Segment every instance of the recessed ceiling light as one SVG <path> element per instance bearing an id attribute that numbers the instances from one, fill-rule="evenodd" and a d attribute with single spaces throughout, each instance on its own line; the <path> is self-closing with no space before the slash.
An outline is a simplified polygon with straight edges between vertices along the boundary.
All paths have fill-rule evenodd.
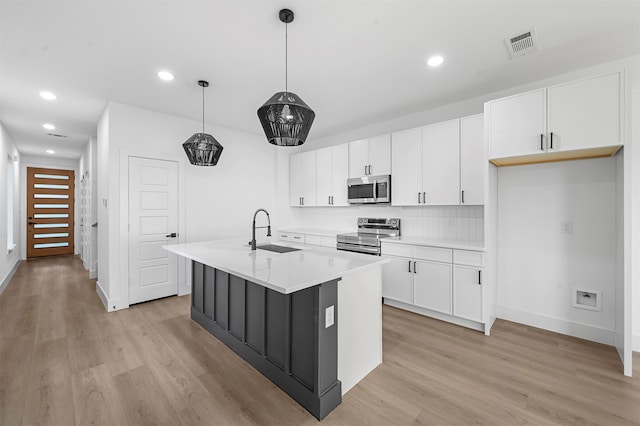
<path id="1" fill-rule="evenodd" d="M 427 62 L 427 64 L 431 67 L 435 67 L 441 65 L 443 62 L 443 57 L 438 55 L 437 55 L 430 57 Z"/>
<path id="2" fill-rule="evenodd" d="M 49 154 L 53 154 L 56 152 L 53 150 L 49 149 L 45 151 Z"/>
<path id="3" fill-rule="evenodd" d="M 40 95 L 43 99 L 50 100 L 54 100 L 56 99 L 56 95 L 52 93 L 47 91 L 44 91 L 40 93 Z"/>
<path id="4" fill-rule="evenodd" d="M 54 130 L 55 128 L 56 127 L 52 124 L 46 123 L 47 124 L 43 124 L 42 127 L 48 130 Z"/>
<path id="5" fill-rule="evenodd" d="M 174 75 L 167 71 L 159 71 L 158 74 L 159 78 L 163 79 L 161 80 L 170 81 L 174 79 Z"/>

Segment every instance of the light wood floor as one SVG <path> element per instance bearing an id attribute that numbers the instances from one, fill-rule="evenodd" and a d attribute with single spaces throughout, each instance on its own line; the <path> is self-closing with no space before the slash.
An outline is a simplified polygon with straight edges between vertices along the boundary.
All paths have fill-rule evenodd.
<path id="1" fill-rule="evenodd" d="M 276 425 L 315 425 L 318 421 L 260 374 L 189 319 L 189 297 L 175 297 L 142 304 L 118 312 L 106 313 L 95 292 L 95 281 L 83 278 L 87 275 L 77 257 L 60 257 L 23 262 L 0 298 L 0 425 L 127 425 L 255 424 Z M 384 363 L 345 396 L 342 404 L 322 423 L 351 425 L 486 424 L 592 424 L 611 425 L 640 423 L 640 359 L 636 353 L 634 379 L 624 377 L 614 348 L 498 320 L 489 339 L 484 334 L 384 306 Z"/>

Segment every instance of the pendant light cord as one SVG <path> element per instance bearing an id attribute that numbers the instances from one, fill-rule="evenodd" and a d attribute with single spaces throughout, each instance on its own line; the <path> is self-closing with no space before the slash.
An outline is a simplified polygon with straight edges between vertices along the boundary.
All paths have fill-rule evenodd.
<path id="1" fill-rule="evenodd" d="M 288 91 L 288 23 L 285 23 L 285 93 L 289 92 Z"/>
<path id="2" fill-rule="evenodd" d="M 202 130 L 203 135 L 205 133 L 204 129 L 205 111 L 205 106 L 204 91 L 205 87 L 203 84 L 202 89 L 203 92 L 202 97 Z"/>

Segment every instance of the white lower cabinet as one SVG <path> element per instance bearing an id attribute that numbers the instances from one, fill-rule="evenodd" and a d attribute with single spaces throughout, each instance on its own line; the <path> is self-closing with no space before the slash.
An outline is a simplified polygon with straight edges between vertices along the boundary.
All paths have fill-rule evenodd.
<path id="1" fill-rule="evenodd" d="M 326 247 L 331 247 L 336 248 L 336 237 L 325 236 L 321 235 L 305 234 L 305 244 L 316 245 Z"/>
<path id="2" fill-rule="evenodd" d="M 292 242 L 302 244 L 314 245 L 332 248 L 336 248 L 336 236 L 327 235 L 309 234 L 300 232 L 278 231 L 279 240 Z"/>
<path id="3" fill-rule="evenodd" d="M 447 314 L 452 314 L 452 264 L 424 261 L 414 261 L 413 268 L 415 277 L 414 284 L 414 304 L 418 306 Z"/>
<path id="4" fill-rule="evenodd" d="M 286 232 L 280 232 L 279 235 L 279 239 L 284 241 L 288 241 L 305 244 L 305 235 L 300 233 Z"/>
<path id="5" fill-rule="evenodd" d="M 459 317 L 482 323 L 482 279 L 483 269 L 476 267 L 457 265 L 453 265 L 453 315 Z"/>
<path id="6" fill-rule="evenodd" d="M 383 242 L 382 254 L 391 260 L 382 267 L 382 294 L 386 301 L 395 306 L 440 319 L 476 329 L 482 329 L 477 323 L 484 324 L 483 311 L 483 294 L 484 255 L 482 251 L 456 249 L 437 247 L 387 243 Z"/>
<path id="7" fill-rule="evenodd" d="M 385 264 L 382 269 L 382 296 L 388 298 L 410 304 L 414 304 L 414 274 L 409 270 L 412 266 L 413 260 L 402 258 L 398 258 L 390 257 L 390 263 Z"/>

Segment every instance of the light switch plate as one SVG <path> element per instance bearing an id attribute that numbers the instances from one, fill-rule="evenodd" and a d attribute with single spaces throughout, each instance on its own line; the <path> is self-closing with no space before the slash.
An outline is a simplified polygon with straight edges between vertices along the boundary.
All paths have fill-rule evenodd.
<path id="1" fill-rule="evenodd" d="M 334 305 L 329 306 L 331 307 L 326 308 L 325 313 L 325 328 L 328 328 L 334 325 L 334 314 L 335 308 L 334 310 Z"/>

